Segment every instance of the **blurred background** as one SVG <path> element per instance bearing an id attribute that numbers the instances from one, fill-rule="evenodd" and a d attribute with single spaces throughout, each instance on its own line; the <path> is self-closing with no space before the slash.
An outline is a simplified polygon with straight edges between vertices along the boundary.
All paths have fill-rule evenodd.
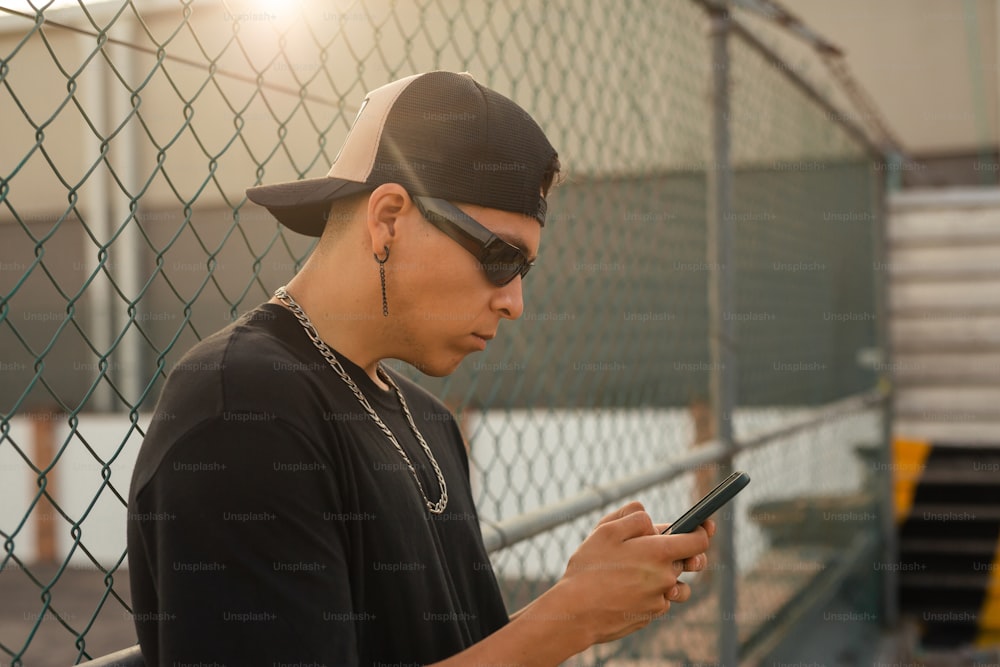
<path id="1" fill-rule="evenodd" d="M 260 303 L 295 273 L 311 250 L 311 241 L 281 228 L 243 195 L 248 186 L 326 174 L 367 91 L 404 75 L 435 69 L 463 70 L 515 100 L 536 118 L 560 153 L 567 180 L 552 193 L 540 262 L 525 285 L 525 315 L 448 379 L 431 379 L 397 363 L 457 411 L 467 440 L 484 535 L 511 611 L 546 590 L 603 512 L 637 497 L 659 521 L 670 521 L 732 469 L 749 471 L 753 483 L 722 512 L 711 569 L 696 578 L 694 599 L 627 639 L 590 649 L 571 664 L 1000 665 L 1000 210 L 998 128 L 1000 5 L 996 0 L 783 0 L 560 0 L 369 0 L 123 0 L 35 2 L 0 0 L 0 653 L 0 665 L 70 665 L 134 645 L 125 546 L 126 501 L 132 465 L 166 375 L 187 348 Z"/>

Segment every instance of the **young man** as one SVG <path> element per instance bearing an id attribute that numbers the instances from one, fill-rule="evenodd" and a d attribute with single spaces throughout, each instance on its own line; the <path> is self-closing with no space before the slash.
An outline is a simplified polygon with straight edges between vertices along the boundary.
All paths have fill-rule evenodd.
<path id="1" fill-rule="evenodd" d="M 139 639 L 147 665 L 169 667 L 185 664 L 268 665 L 555 665 L 590 645 L 627 635 L 691 594 L 678 574 L 704 568 L 712 523 L 689 535 L 662 536 L 636 502 L 605 517 L 572 558 L 561 581 L 526 608 L 508 617 L 483 543 L 469 483 L 467 455 L 457 425 L 442 404 L 415 384 L 380 365 L 381 359 L 398 358 L 435 377 L 451 373 L 468 354 L 485 349 L 503 319 L 517 319 L 523 311 L 521 285 L 539 249 L 548 189 L 559 168 L 557 155 L 537 124 L 517 105 L 464 74 L 433 72 L 396 81 L 370 92 L 328 177 L 249 189 L 248 196 L 293 230 L 322 238 L 305 266 L 273 299 L 194 347 L 169 376 L 137 463 L 130 493 L 128 538 L 133 602 Z"/>

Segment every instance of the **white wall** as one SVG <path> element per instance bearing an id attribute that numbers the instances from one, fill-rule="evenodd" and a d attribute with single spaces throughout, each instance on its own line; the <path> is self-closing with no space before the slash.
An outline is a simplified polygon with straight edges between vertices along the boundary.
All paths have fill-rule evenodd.
<path id="1" fill-rule="evenodd" d="M 105 483 L 102 471 L 105 462 L 110 472 L 109 483 L 127 500 L 130 479 L 141 439 L 126 417 L 117 415 L 81 414 L 76 429 L 71 429 L 64 415 L 58 418 L 54 436 L 56 451 L 60 450 L 50 491 L 69 520 L 56 514 L 56 550 L 59 561 L 72 553 L 70 564 L 79 567 L 91 567 L 92 563 L 82 551 L 74 546 L 73 523 L 80 524 L 80 540 L 105 568 L 113 566 L 125 550 L 126 508 Z M 11 419 L 9 441 L 0 441 L 0 530 L 9 535 L 18 529 L 37 493 L 37 476 L 10 444 L 15 443 L 37 466 L 38 462 L 33 437 L 33 426 L 27 417 L 19 416 Z M 36 506 L 14 540 L 16 557 L 32 563 L 37 557 L 36 543 L 37 521 L 41 514 L 49 515 L 50 509 Z M 143 415 L 140 424 L 144 427 L 148 424 L 149 415 Z M 88 451 L 88 445 L 101 461 Z"/>
<path id="2" fill-rule="evenodd" d="M 998 4 L 993 0 L 837 0 L 787 0 L 783 4 L 808 26 L 843 49 L 848 67 L 907 150 L 919 154 L 974 151 L 986 146 L 996 147 L 998 139 L 998 72 L 997 68 Z M 857 115 L 855 120 L 868 120 Z"/>

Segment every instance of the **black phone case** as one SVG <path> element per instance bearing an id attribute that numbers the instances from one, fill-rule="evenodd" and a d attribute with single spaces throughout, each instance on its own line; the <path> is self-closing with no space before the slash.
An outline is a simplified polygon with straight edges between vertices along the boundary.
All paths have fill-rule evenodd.
<path id="1" fill-rule="evenodd" d="M 748 473 L 738 471 L 733 473 L 705 496 L 667 528 L 662 534 L 677 534 L 691 532 L 731 499 L 749 483 L 750 479 Z"/>

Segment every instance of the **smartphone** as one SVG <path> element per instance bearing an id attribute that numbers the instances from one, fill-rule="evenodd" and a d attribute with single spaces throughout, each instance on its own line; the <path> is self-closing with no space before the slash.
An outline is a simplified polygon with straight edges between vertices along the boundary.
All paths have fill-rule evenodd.
<path id="1" fill-rule="evenodd" d="M 749 483 L 750 477 L 746 472 L 736 471 L 706 495 L 691 508 L 664 530 L 661 534 L 675 534 L 692 532 L 716 511 L 731 499 Z"/>

